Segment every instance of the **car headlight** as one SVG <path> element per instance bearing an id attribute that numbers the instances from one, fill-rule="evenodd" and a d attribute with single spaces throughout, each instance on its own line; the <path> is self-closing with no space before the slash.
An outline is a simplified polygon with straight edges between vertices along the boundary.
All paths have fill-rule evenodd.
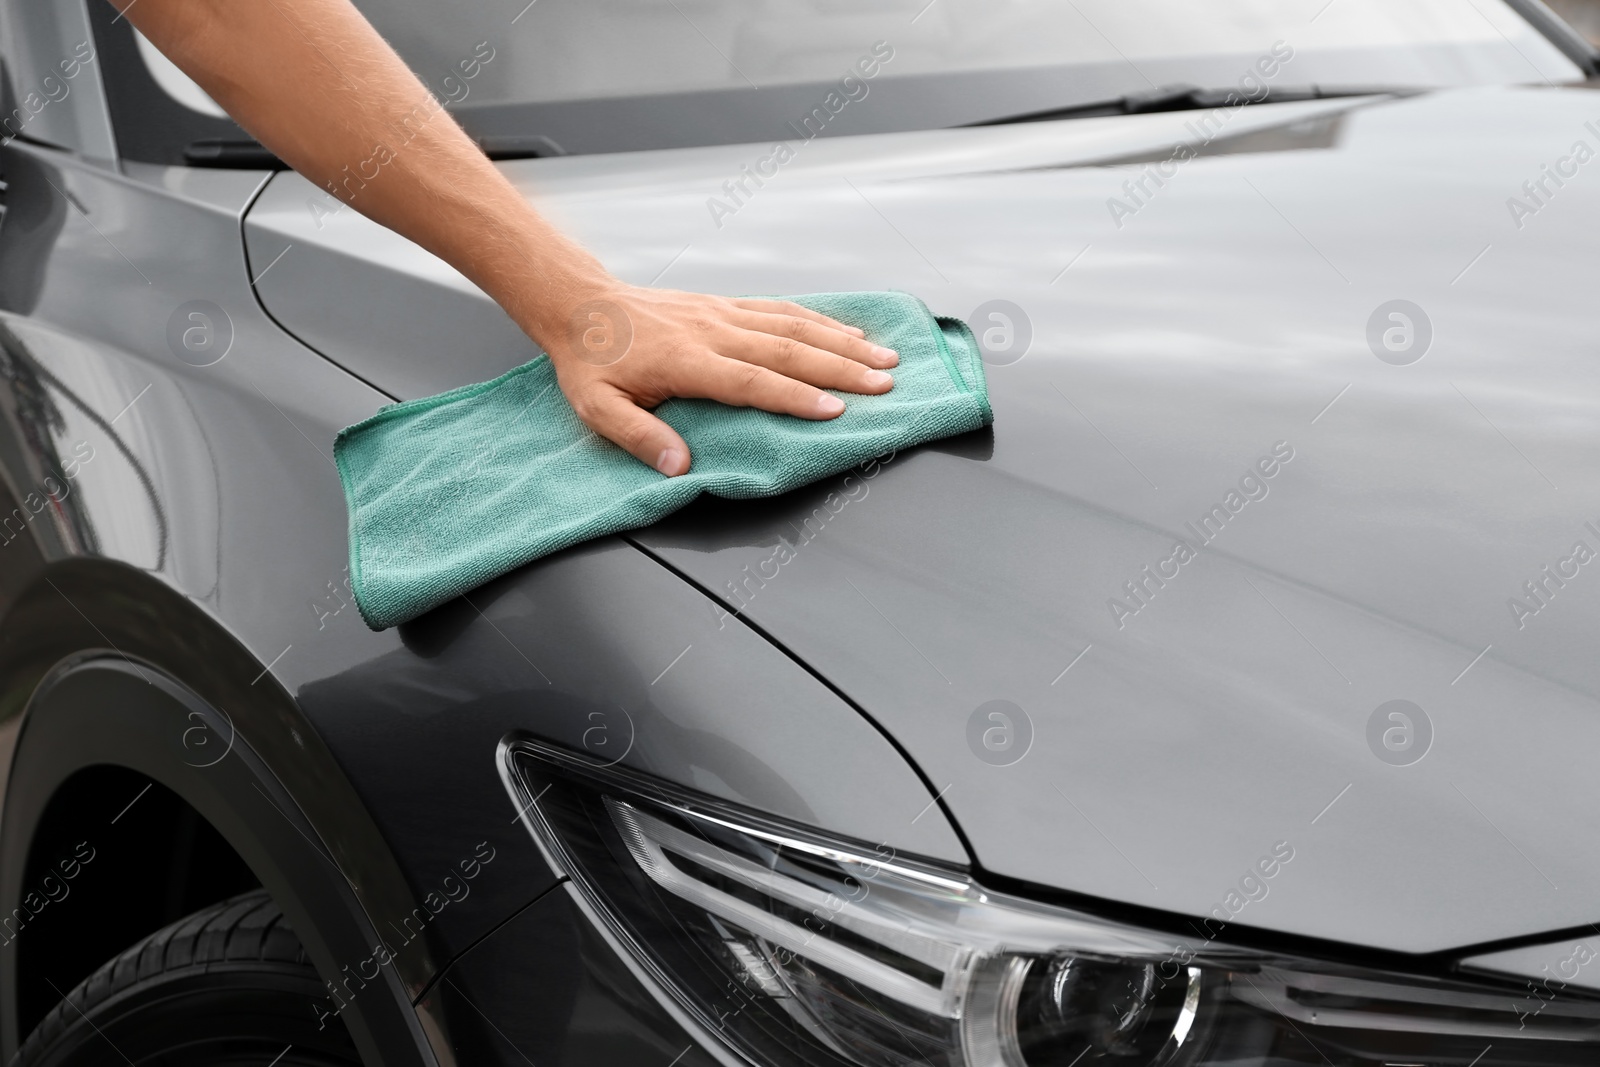
<path id="1" fill-rule="evenodd" d="M 501 745 L 502 775 L 546 859 L 570 880 L 583 909 L 671 1002 L 740 1060 L 766 1067 L 813 1065 L 972 1067 L 1290 1067 L 1418 1064 L 1487 1067 L 1593 1063 L 1600 1052 L 1600 1000 L 1570 993 L 1533 1001 L 1515 985 L 1383 972 L 1193 940 L 987 890 L 963 872 L 799 828 L 535 741 L 520 738 Z"/>

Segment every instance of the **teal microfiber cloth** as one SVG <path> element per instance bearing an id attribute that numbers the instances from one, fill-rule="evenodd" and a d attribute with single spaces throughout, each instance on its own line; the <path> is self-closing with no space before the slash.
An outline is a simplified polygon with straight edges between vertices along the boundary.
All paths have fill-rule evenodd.
<path id="1" fill-rule="evenodd" d="M 673 398 L 654 409 L 690 446 L 692 465 L 688 473 L 669 479 L 582 425 L 566 401 L 548 357 L 543 355 L 491 381 L 389 406 L 338 434 L 334 455 L 348 505 L 351 586 L 363 618 L 376 631 L 405 622 L 513 569 L 575 543 L 651 524 L 706 492 L 738 500 L 782 493 L 898 449 L 975 429 L 993 421 L 979 349 L 970 329 L 960 320 L 934 316 L 917 297 L 895 291 L 797 296 L 793 301 L 865 331 L 868 339 L 900 353 L 892 391 L 876 396 L 839 393 L 848 407 L 833 421 L 813 421 L 705 400 Z"/>

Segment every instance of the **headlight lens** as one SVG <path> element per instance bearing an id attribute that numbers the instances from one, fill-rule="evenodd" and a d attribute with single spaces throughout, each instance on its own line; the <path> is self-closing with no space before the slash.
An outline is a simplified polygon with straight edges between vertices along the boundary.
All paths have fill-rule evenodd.
<path id="1" fill-rule="evenodd" d="M 1489 1067 L 1590 1064 L 1600 1052 L 1600 999 L 1564 992 L 1554 1000 L 1534 999 L 1516 986 L 1386 973 L 1181 939 L 986 890 L 962 872 L 816 834 L 525 738 L 502 745 L 502 774 L 541 849 L 603 931 L 678 1008 L 744 1060 L 766 1067 L 824 1064 L 857 1067 L 1294 1067 L 1417 1064 Z"/>

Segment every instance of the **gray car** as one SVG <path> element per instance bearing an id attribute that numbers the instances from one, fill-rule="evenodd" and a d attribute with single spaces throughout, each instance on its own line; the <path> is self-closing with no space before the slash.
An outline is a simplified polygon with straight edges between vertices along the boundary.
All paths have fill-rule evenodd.
<path id="1" fill-rule="evenodd" d="M 1595 50 L 1536 0 L 1155 0 L 433 3 L 373 0 L 360 4 L 515 184 L 627 281 L 730 294 L 900 288 L 970 322 L 984 349 L 994 427 L 902 452 L 773 500 L 701 500 L 657 525 L 561 551 L 395 629 L 371 632 L 353 604 L 334 433 L 387 404 L 490 378 L 539 354 L 501 311 L 449 267 L 351 209 L 386 154 L 351 163 L 342 200 L 284 169 L 100 0 L 3 1 L 0 177 L 0 1058 L 11 1063 L 997 1067 L 1590 1064 L 1600 1055 L 1600 849 L 1592 848 L 1600 728 L 1600 369 L 1595 351 L 1600 129 Z"/>

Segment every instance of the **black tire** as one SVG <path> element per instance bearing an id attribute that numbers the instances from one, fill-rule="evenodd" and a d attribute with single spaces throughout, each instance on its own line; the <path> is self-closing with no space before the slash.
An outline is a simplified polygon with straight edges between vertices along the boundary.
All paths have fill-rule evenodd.
<path id="1" fill-rule="evenodd" d="M 344 1026 L 329 1013 L 333 1007 L 301 944 L 265 890 L 255 890 L 201 910 L 153 934 L 105 964 L 68 993 L 30 1035 L 13 1060 L 12 1067 L 93 1067 L 128 1062 L 140 1067 L 350 1067 L 360 1062 Z"/>

